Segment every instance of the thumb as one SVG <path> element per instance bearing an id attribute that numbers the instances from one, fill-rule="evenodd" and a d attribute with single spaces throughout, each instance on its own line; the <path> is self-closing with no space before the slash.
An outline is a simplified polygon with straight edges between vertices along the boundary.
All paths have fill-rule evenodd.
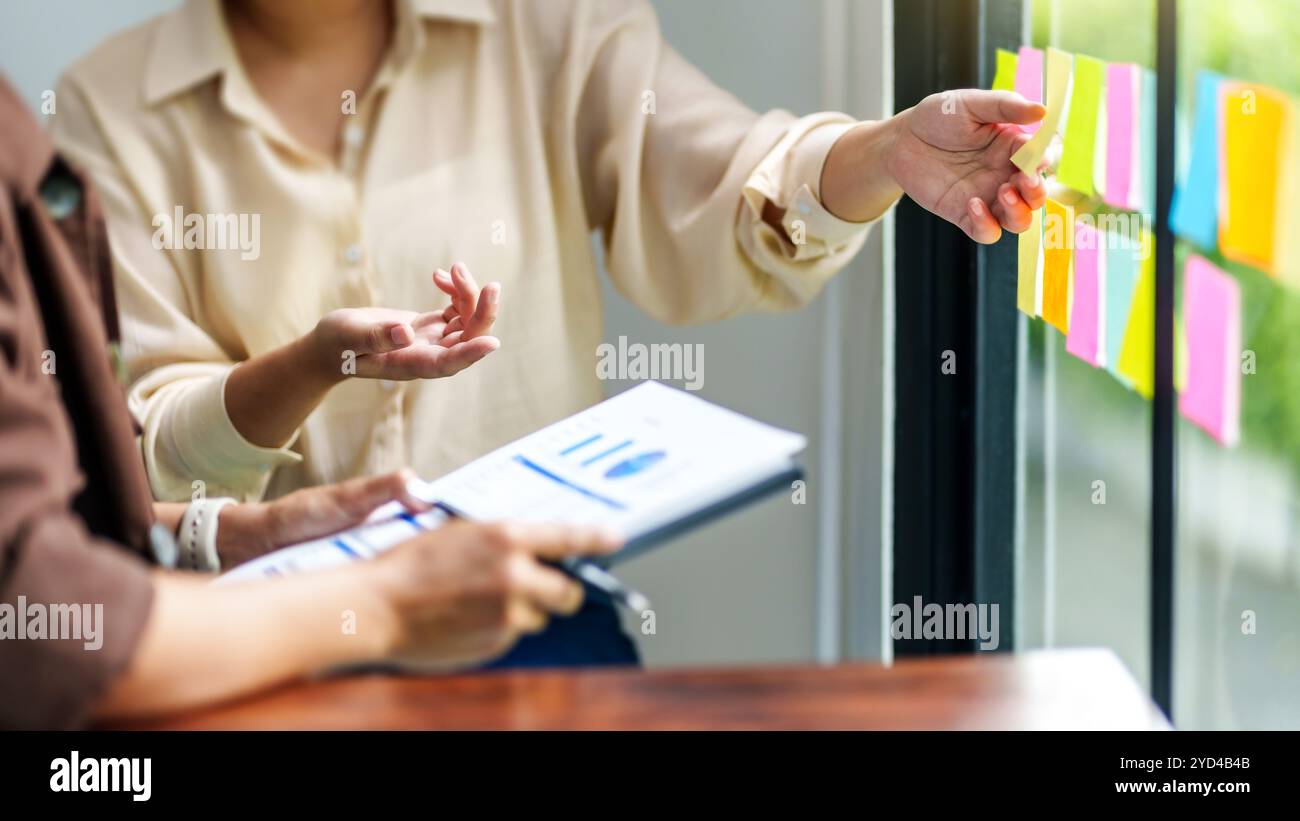
<path id="1" fill-rule="evenodd" d="M 999 123 L 1030 124 L 1042 120 L 1046 113 L 1046 108 L 1042 104 L 1031 101 L 1016 92 L 1008 91 L 992 91 L 969 89 L 962 92 L 962 100 L 971 116 L 980 123 Z"/>
<path id="2" fill-rule="evenodd" d="M 405 348 L 413 342 L 415 337 L 413 328 L 409 323 L 393 320 L 378 320 L 362 319 L 349 326 L 343 334 L 345 343 L 361 354 L 381 353 Z"/>

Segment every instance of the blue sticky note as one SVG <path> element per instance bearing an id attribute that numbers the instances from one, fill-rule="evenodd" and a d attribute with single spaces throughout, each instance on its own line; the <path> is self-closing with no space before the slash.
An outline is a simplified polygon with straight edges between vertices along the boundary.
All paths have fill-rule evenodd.
<path id="1" fill-rule="evenodd" d="M 1141 74 L 1140 107 L 1139 114 L 1140 168 L 1143 190 L 1141 202 L 1143 213 L 1153 214 L 1155 209 L 1156 167 L 1156 119 L 1157 85 L 1155 71 L 1145 70 Z"/>
<path id="2" fill-rule="evenodd" d="M 1185 177 L 1179 182 L 1173 197 L 1170 221 L 1170 227 L 1174 233 L 1206 250 L 1217 248 L 1218 230 L 1217 223 L 1220 143 L 1219 136 L 1219 89 L 1224 77 L 1213 72 L 1203 70 L 1198 74 L 1192 140 L 1191 156 Z"/>
<path id="3" fill-rule="evenodd" d="M 1141 250 L 1134 247 L 1135 243 L 1122 236 L 1109 236 L 1099 239 L 1099 245 L 1105 249 L 1105 367 L 1123 381 L 1128 382 L 1119 372 L 1118 367 L 1132 301 L 1140 268 Z"/>

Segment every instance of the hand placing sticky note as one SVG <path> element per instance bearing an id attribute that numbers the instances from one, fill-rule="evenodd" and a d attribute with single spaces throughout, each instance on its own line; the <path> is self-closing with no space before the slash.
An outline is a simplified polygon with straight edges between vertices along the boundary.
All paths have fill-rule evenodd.
<path id="1" fill-rule="evenodd" d="M 1083 55 L 1075 55 L 1069 110 L 1062 146 L 1062 155 L 1057 171 L 1057 182 L 1090 197 L 1095 193 L 1094 178 L 1094 162 L 1097 151 L 1097 135 L 1105 78 L 1105 62 Z"/>
<path id="2" fill-rule="evenodd" d="M 1120 376 L 1126 379 L 1141 396 L 1150 400 L 1154 396 L 1155 280 L 1154 252 L 1147 254 L 1140 264 L 1138 278 L 1130 305 L 1118 366 Z M 1150 243 L 1151 251 L 1154 244 Z"/>
<path id="3" fill-rule="evenodd" d="M 1017 55 L 1016 76 L 1014 90 L 1022 96 L 1031 101 L 1043 103 L 1043 54 L 1041 50 L 1028 47 L 1022 47 Z M 1040 123 L 1033 123 L 1019 126 L 1022 130 L 1032 134 L 1038 130 Z"/>
<path id="4" fill-rule="evenodd" d="M 1104 201 L 1112 207 L 1125 210 L 1136 210 L 1138 206 L 1134 182 L 1134 170 L 1137 163 L 1136 152 L 1138 145 L 1136 136 L 1140 67 L 1130 64 L 1111 64 L 1106 69 L 1106 184 L 1104 190 Z"/>
<path id="5" fill-rule="evenodd" d="M 1093 224 L 1080 220 L 1075 225 L 1072 296 L 1067 343 L 1066 347 L 1068 352 L 1096 367 L 1105 363 L 1105 264 L 1106 258 L 1105 249 L 1100 246 L 1101 236 Z"/>
<path id="6" fill-rule="evenodd" d="M 1289 100 L 1279 92 L 1263 86 L 1233 83 L 1226 85 L 1223 102 L 1223 190 L 1218 242 L 1225 258 L 1252 266 L 1273 274 L 1277 273 L 1276 230 L 1283 138 L 1288 132 L 1291 109 Z"/>
<path id="7" fill-rule="evenodd" d="M 1236 280 L 1201 257 L 1193 255 L 1188 258 L 1184 271 L 1183 313 L 1187 348 L 1187 382 L 1179 400 L 1179 407 L 1184 416 L 1205 430 L 1223 445 L 1235 445 L 1239 437 L 1241 359 L 1240 292 Z"/>
<path id="8" fill-rule="evenodd" d="M 1170 221 L 1171 229 L 1182 238 L 1208 250 L 1217 247 L 1219 182 L 1220 127 L 1220 87 L 1223 77 L 1210 71 L 1201 71 L 1197 78 L 1190 159 L 1185 176 L 1179 183 L 1174 193 Z"/>
<path id="9" fill-rule="evenodd" d="M 1030 227 L 1018 236 L 1017 306 L 1020 311 L 1031 317 L 1038 316 L 1038 281 L 1041 277 L 1042 265 L 1042 208 L 1032 212 L 1032 221 Z"/>
<path id="10" fill-rule="evenodd" d="M 1046 203 L 1043 219 L 1043 239 L 1042 318 L 1063 333 L 1070 333 L 1070 294 L 1075 226 L 1074 209 L 1049 198 Z"/>
<path id="11" fill-rule="evenodd" d="M 992 85 L 994 91 L 1003 90 L 1014 91 L 1016 86 L 1017 53 L 1003 49 L 998 49 L 996 53 L 996 66 L 994 79 Z"/>
<path id="12" fill-rule="evenodd" d="M 1073 63 L 1072 55 L 1057 49 L 1047 49 L 1047 79 L 1046 114 L 1032 138 L 1011 157 L 1012 162 L 1026 174 L 1036 175 L 1053 138 L 1057 135 L 1060 121 L 1064 112 L 1070 89 L 1070 81 Z"/>

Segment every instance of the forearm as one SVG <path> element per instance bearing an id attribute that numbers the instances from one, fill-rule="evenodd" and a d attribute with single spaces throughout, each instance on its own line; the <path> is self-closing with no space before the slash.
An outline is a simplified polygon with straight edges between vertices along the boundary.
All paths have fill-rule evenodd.
<path id="1" fill-rule="evenodd" d="M 226 411 L 232 423 L 242 436 L 254 445 L 273 448 L 283 447 L 333 386 L 343 378 L 342 361 L 332 370 L 318 359 L 309 335 L 265 354 L 251 358 L 234 369 L 226 381 L 225 390 Z"/>
<path id="2" fill-rule="evenodd" d="M 903 191 L 889 171 L 889 154 L 892 149 L 900 114 L 887 120 L 863 122 L 843 134 L 834 144 L 826 157 L 820 182 L 821 200 L 826 209 L 840 219 L 851 222 L 866 222 L 878 218 L 902 196 Z"/>
<path id="3" fill-rule="evenodd" d="M 134 717 L 180 710 L 235 697 L 337 665 L 381 658 L 393 647 L 398 625 L 369 579 L 369 569 L 363 565 L 332 572 L 238 586 L 216 587 L 172 573 L 156 573 L 154 605 L 128 669 L 116 680 L 95 712 L 99 719 Z"/>

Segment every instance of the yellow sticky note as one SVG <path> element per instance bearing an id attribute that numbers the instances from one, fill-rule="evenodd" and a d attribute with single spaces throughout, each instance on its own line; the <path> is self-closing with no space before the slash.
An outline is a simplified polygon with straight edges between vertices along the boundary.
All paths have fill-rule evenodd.
<path id="1" fill-rule="evenodd" d="M 1046 87 L 1045 104 L 1047 112 L 1042 124 L 1029 141 L 1012 156 L 1012 162 L 1025 173 L 1036 174 L 1052 140 L 1056 136 L 1069 92 L 1073 61 L 1072 54 L 1056 49 L 1048 48 L 1046 58 Z"/>
<path id="2" fill-rule="evenodd" d="M 1280 177 L 1279 205 L 1275 230 L 1278 241 L 1277 274 L 1282 281 L 1300 290 L 1300 125 L 1292 115 L 1286 119 L 1286 133 L 1282 141 L 1283 151 L 1283 168 Z"/>
<path id="3" fill-rule="evenodd" d="M 1219 234 L 1220 249 L 1225 258 L 1255 267 L 1273 274 L 1277 273 L 1277 226 L 1282 150 L 1290 115 L 1290 103 L 1282 93 L 1263 86 L 1232 83 L 1225 89 L 1223 101 L 1223 180 Z"/>
<path id="4" fill-rule="evenodd" d="M 1074 209 L 1049 198 L 1046 203 L 1043 219 L 1043 233 L 1042 318 L 1064 333 L 1069 334 L 1072 270 L 1075 223 L 1074 218 Z"/>
<path id="5" fill-rule="evenodd" d="M 998 49 L 996 53 L 996 70 L 992 85 L 992 91 L 1003 90 L 1009 91 L 1014 90 L 1017 66 L 1017 53 L 1002 49 Z"/>
<path id="6" fill-rule="evenodd" d="M 1031 226 L 1018 236 L 1017 308 L 1032 318 L 1038 315 L 1038 280 L 1041 270 L 1042 230 L 1042 209 L 1033 211 Z"/>
<path id="7" fill-rule="evenodd" d="M 1147 253 L 1143 260 L 1131 304 L 1118 366 L 1119 373 L 1127 379 L 1138 393 L 1149 400 L 1154 396 L 1154 387 L 1155 253 Z"/>

